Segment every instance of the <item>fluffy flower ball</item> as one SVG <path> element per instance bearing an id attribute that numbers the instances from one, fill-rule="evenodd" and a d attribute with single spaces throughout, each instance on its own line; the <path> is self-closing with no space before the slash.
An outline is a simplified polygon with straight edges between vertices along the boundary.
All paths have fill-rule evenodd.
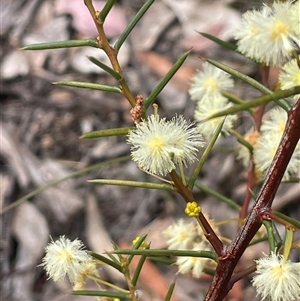
<path id="1" fill-rule="evenodd" d="M 290 0 L 284 2 L 276 1 L 269 7 L 265 5 L 258 11 L 247 11 L 243 16 L 241 25 L 236 33 L 235 37 L 238 41 L 237 43 L 239 51 L 248 57 L 253 59 L 268 66 L 282 66 L 286 61 L 292 57 L 292 51 L 295 49 L 296 45 L 300 45 L 300 29 L 299 6 L 298 1 L 294 3 Z"/>
<path id="2" fill-rule="evenodd" d="M 177 264 L 179 269 L 178 270 L 179 273 L 186 274 L 192 271 L 192 273 L 193 277 L 198 278 L 200 277 L 203 271 L 203 270 L 211 260 L 207 258 L 201 257 L 178 257 L 176 263 Z M 210 251 L 210 249 L 205 241 L 201 241 L 201 242 L 194 244 L 194 245 L 192 249 L 194 251 Z"/>
<path id="3" fill-rule="evenodd" d="M 76 239 L 72 241 L 64 236 L 61 236 L 58 240 L 50 242 L 46 248 L 46 254 L 41 265 L 43 266 L 46 271 L 47 275 L 55 281 L 57 281 L 67 276 L 68 276 L 71 282 L 76 286 L 80 283 L 84 282 L 83 278 L 86 273 L 86 270 L 92 271 L 93 269 L 93 274 L 97 273 L 94 262 L 91 256 L 88 255 L 87 251 L 83 250 L 84 246 L 80 240 Z"/>
<path id="4" fill-rule="evenodd" d="M 220 117 L 209 119 L 212 115 L 218 112 L 223 109 L 229 109 L 232 105 L 228 103 L 227 99 L 220 94 L 216 94 L 216 95 L 210 98 L 206 98 L 203 100 L 198 102 L 197 107 L 194 113 L 194 117 L 197 122 L 198 129 L 207 139 L 211 139 L 214 134 L 216 129 L 220 123 L 224 120 L 224 117 Z M 237 119 L 237 115 L 228 115 L 225 119 L 221 132 L 226 135 L 230 133 L 230 130 L 234 127 L 234 123 Z"/>
<path id="5" fill-rule="evenodd" d="M 288 301 L 297 300 L 300 296 L 300 263 L 295 263 L 284 259 L 283 256 L 272 253 L 271 255 L 262 258 L 256 261 L 257 265 L 257 269 L 256 274 L 253 278 L 252 282 L 256 289 L 258 294 L 262 295 L 262 301 L 268 298 L 273 301 Z"/>
<path id="6" fill-rule="evenodd" d="M 287 113 L 283 109 L 279 108 L 273 108 L 268 114 L 271 118 L 264 119 L 261 128 L 261 135 L 258 139 L 253 151 L 254 160 L 257 170 L 261 173 L 265 173 L 270 166 L 275 154 L 280 143 L 281 138 L 285 128 L 285 124 L 287 120 Z M 291 175 L 299 172 L 300 166 L 300 143 L 299 141 L 289 163 L 284 175 L 283 179 L 288 180 Z"/>
<path id="7" fill-rule="evenodd" d="M 279 82 L 282 89 L 287 89 L 300 85 L 300 69 L 295 58 L 289 62 L 283 66 L 281 71 L 279 74 Z M 293 96 L 295 97 L 293 98 L 298 99 L 300 96 L 300 94 L 297 94 Z M 300 5 L 299 7 L 299 19 L 300 17 Z"/>
<path id="8" fill-rule="evenodd" d="M 192 222 L 186 222 L 182 219 L 179 219 L 178 221 L 168 227 L 163 233 L 167 240 L 168 249 L 172 249 L 200 251 L 211 251 L 211 248 L 207 241 L 205 236 L 201 228 L 196 223 Z M 176 263 L 178 267 L 178 272 L 184 274 L 192 272 L 193 277 L 199 278 L 204 268 L 209 265 L 213 264 L 213 260 L 203 257 L 197 257 L 181 256 L 177 258 Z M 217 235 L 219 235 L 219 231 L 214 221 L 210 219 L 207 215 L 206 218 L 214 230 Z"/>
<path id="9" fill-rule="evenodd" d="M 205 62 L 202 67 L 202 70 L 199 72 L 192 78 L 191 85 L 189 92 L 191 99 L 196 101 L 200 101 L 204 98 L 209 98 L 214 97 L 220 95 L 222 90 L 226 90 L 227 91 L 233 88 L 234 83 L 230 75 L 212 65 L 207 62 Z"/>
<path id="10" fill-rule="evenodd" d="M 176 165 L 182 163 L 186 166 L 196 160 L 198 149 L 204 146 L 203 138 L 196 128 L 192 127 L 193 123 L 187 121 L 181 116 L 177 116 L 168 122 L 165 118 L 159 119 L 159 115 L 151 115 L 148 119 L 136 124 L 136 129 L 129 132 L 127 141 L 132 144 L 131 151 L 132 158 L 141 168 L 154 174 L 164 175 L 176 168 Z"/>

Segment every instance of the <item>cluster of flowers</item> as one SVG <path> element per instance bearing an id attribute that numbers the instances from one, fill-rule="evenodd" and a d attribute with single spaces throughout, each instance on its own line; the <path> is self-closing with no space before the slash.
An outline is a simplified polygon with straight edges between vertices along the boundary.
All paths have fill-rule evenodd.
<path id="1" fill-rule="evenodd" d="M 253 277 L 252 282 L 256 289 L 257 293 L 261 295 L 263 300 L 269 298 L 273 301 L 292 301 L 300 298 L 300 263 L 287 260 L 281 255 L 272 253 L 268 255 L 256 260 L 256 275 Z M 167 240 L 168 249 L 180 250 L 207 251 L 213 251 L 210 245 L 207 241 L 200 227 L 194 222 L 189 222 L 181 219 L 168 227 L 163 233 Z M 198 278 L 200 277 L 205 267 L 211 267 L 215 266 L 215 262 L 210 259 L 202 257 L 178 257 L 176 263 L 179 273 L 186 274 L 192 272 L 193 277 Z M 215 232 L 219 235 L 218 229 L 213 221 L 207 217 Z"/>
<path id="2" fill-rule="evenodd" d="M 72 285 L 74 290 L 81 290 L 85 288 L 86 278 L 89 276 L 99 276 L 98 273 L 95 260 L 90 256 L 86 250 L 83 250 L 84 246 L 80 240 L 76 239 L 72 241 L 64 236 L 61 236 L 58 240 L 54 241 L 52 240 L 46 248 L 46 254 L 41 265 L 46 271 L 48 277 L 55 281 L 62 279 L 67 275 Z"/>
<path id="3" fill-rule="evenodd" d="M 202 65 L 202 70 L 195 75 L 192 79 L 191 85 L 189 92 L 192 100 L 197 101 L 197 106 L 194 115 L 195 120 L 199 123 L 197 125 L 200 132 L 208 139 L 212 137 L 218 125 L 225 119 L 222 117 L 206 120 L 208 118 L 222 109 L 226 109 L 232 107 L 227 98 L 222 95 L 222 91 L 230 91 L 233 87 L 234 83 L 230 75 L 206 62 Z M 222 129 L 222 133 L 228 134 L 233 127 L 236 115 L 227 116 Z"/>
<path id="4" fill-rule="evenodd" d="M 235 37 L 238 41 L 238 50 L 246 56 L 266 65 L 277 66 L 281 67 L 279 75 L 279 84 L 282 89 L 286 89 L 291 88 L 300 84 L 300 70 L 297 59 L 293 59 L 284 64 L 287 60 L 291 59 L 294 49 L 300 44 L 300 9 L 299 2 L 285 1 L 287 2 L 274 2 L 271 7 L 263 6 L 261 10 L 249 11 L 244 14 L 242 19 L 242 23 Z M 225 109 L 231 107 L 226 98 L 222 95 L 222 91 L 230 91 L 233 87 L 234 83 L 228 74 L 204 62 L 202 71 L 194 76 L 189 92 L 192 99 L 197 101 L 197 108 L 195 112 L 195 119 L 199 122 L 198 127 L 202 134 L 208 138 L 211 137 L 217 125 L 221 122 L 222 118 L 217 118 L 210 120 L 205 120 L 210 116 L 220 110 L 220 108 Z M 267 113 L 264 117 L 260 133 L 254 131 L 249 133 L 245 138 L 254 148 L 254 161 L 258 175 L 264 174 L 270 165 L 278 146 L 285 127 L 287 116 L 286 112 L 279 108 Z M 284 178 L 286 181 L 291 174 L 296 173 L 300 167 L 300 143 L 299 143 L 286 171 Z M 250 153 L 246 147 L 240 145 L 238 157 L 243 160 L 244 165 L 248 167 L 249 163 Z M 227 134 L 233 126 L 236 116 L 227 116 L 223 128 L 223 133 Z M 300 95 L 294 95 L 295 99 L 300 97 Z"/>
<path id="5" fill-rule="evenodd" d="M 203 232 L 199 226 L 194 222 L 187 222 L 181 218 L 175 223 L 169 226 L 163 233 L 167 239 L 168 249 L 177 250 L 202 251 L 212 251 L 211 247 L 205 237 Z M 203 257 L 182 257 L 178 257 L 176 263 L 178 266 L 178 273 L 186 274 L 192 271 L 192 275 L 198 279 L 201 275 L 204 268 L 208 266 L 215 266 L 215 263 L 210 259 Z M 215 225 L 213 220 L 208 219 L 210 223 L 214 230 L 218 233 L 218 229 Z"/>
<path id="6" fill-rule="evenodd" d="M 136 123 L 136 129 L 130 131 L 128 135 L 128 142 L 132 144 L 131 151 L 132 158 L 138 165 L 142 169 L 153 174 L 162 175 L 164 176 L 168 173 L 175 169 L 177 165 L 183 164 L 186 166 L 197 159 L 196 155 L 199 149 L 205 145 L 202 136 L 193 125 L 193 123 L 187 121 L 181 116 L 177 116 L 168 121 L 164 118 L 160 118 L 159 115 L 150 115 L 147 120 L 143 120 L 139 123 Z"/>
<path id="7" fill-rule="evenodd" d="M 286 61 L 290 60 L 296 47 L 300 45 L 300 29 L 299 6 L 299 2 L 288 0 L 286 1 L 275 1 L 270 7 L 265 5 L 259 10 L 254 10 L 246 12 L 243 16 L 242 23 L 235 36 L 238 41 L 238 50 L 246 56 L 268 66 L 274 66 L 281 67 Z"/>
<path id="8" fill-rule="evenodd" d="M 255 11 L 249 11 L 244 14 L 242 24 L 235 37 L 238 41 L 238 50 L 248 57 L 266 65 L 281 67 L 278 80 L 279 84 L 282 89 L 288 89 L 300 84 L 300 69 L 296 58 L 291 59 L 300 43 L 300 7 L 298 1 L 288 1 L 282 2 L 274 2 L 271 7 L 263 6 L 261 10 Z M 278 107 L 265 114 L 261 128 L 260 134 L 253 139 L 253 133 L 248 134 L 249 141 L 254 147 L 253 157 L 258 174 L 264 174 L 269 167 L 277 149 L 287 121 L 287 113 Z M 299 171 L 300 167 L 300 144 L 299 142 L 285 173 L 284 178 L 286 180 L 293 174 Z M 240 146 L 239 156 L 243 161 L 244 165 L 248 167 L 249 159 L 249 152 L 245 151 L 245 147 Z M 300 98 L 300 95 L 295 95 L 294 99 Z"/>

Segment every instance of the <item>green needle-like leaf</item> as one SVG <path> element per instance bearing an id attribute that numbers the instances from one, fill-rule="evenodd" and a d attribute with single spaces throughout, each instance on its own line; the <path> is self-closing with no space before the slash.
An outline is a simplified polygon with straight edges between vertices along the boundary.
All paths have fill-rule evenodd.
<path id="1" fill-rule="evenodd" d="M 146 12 L 148 10 L 155 0 L 149 0 L 145 2 L 145 3 L 137 13 L 132 20 L 125 29 L 116 42 L 114 46 L 114 47 L 116 50 L 120 50 L 121 47 L 128 36 L 134 28 L 135 26 Z"/>
<path id="2" fill-rule="evenodd" d="M 86 39 L 84 40 L 74 40 L 60 41 L 43 43 L 28 45 L 21 48 L 21 50 L 45 50 L 63 48 L 79 47 L 88 46 L 96 48 L 99 48 L 98 43 L 96 39 Z"/>
<path id="3" fill-rule="evenodd" d="M 147 257 L 144 255 L 143 254 L 140 258 L 140 259 L 135 270 L 134 274 L 132 278 L 132 285 L 135 287 L 139 278 L 142 268 Z"/>
<path id="4" fill-rule="evenodd" d="M 119 250 L 118 246 L 114 243 L 112 243 L 113 249 L 114 251 Z M 123 262 L 123 256 L 119 254 L 115 254 L 118 256 L 119 262 Z M 114 256 L 110 253 L 107 253 L 107 254 L 113 261 L 116 260 Z M 124 266 L 123 266 L 124 268 L 126 267 Z"/>
<path id="5" fill-rule="evenodd" d="M 94 57 L 90 56 L 87 58 L 93 63 L 111 75 L 116 79 L 119 80 L 123 77 L 117 72 L 111 68 Z"/>
<path id="6" fill-rule="evenodd" d="M 105 179 L 96 179 L 92 180 L 88 180 L 88 182 L 96 184 L 105 185 L 127 186 L 141 188 L 156 189 L 161 190 L 174 191 L 173 186 L 169 184 L 161 184 L 146 182 L 131 181 L 125 180 Z"/>
<path id="7" fill-rule="evenodd" d="M 260 105 L 270 103 L 268 102 L 274 101 L 300 93 L 300 86 L 295 86 L 295 87 L 285 90 L 278 90 L 271 94 L 263 96 L 250 101 L 243 104 L 234 106 L 224 110 L 218 112 L 212 115 L 207 118 L 208 120 L 214 118 L 228 115 L 237 113 L 241 111 L 256 107 Z"/>
<path id="8" fill-rule="evenodd" d="M 255 245 L 261 242 L 268 241 L 268 237 L 266 236 L 256 239 L 253 239 L 249 244 L 249 246 Z"/>
<path id="9" fill-rule="evenodd" d="M 116 261 L 111 260 L 108 258 L 102 255 L 92 252 L 89 254 L 93 257 L 106 264 L 113 267 L 118 270 L 119 270 L 122 274 L 123 270 L 122 266 L 118 263 L 114 262 Z"/>
<path id="10" fill-rule="evenodd" d="M 295 229 L 294 229 L 290 227 L 286 227 L 285 232 L 285 236 L 283 246 L 283 256 L 284 258 L 288 258 L 290 253 L 293 242 Z"/>
<path id="11" fill-rule="evenodd" d="M 76 290 L 71 292 L 72 295 L 76 295 L 91 296 L 97 296 L 113 298 L 119 298 L 120 300 L 124 299 L 126 300 L 130 300 L 131 298 L 129 294 L 127 294 L 119 292 L 115 292 L 99 290 Z"/>
<path id="12" fill-rule="evenodd" d="M 235 104 L 242 104 L 246 103 L 246 101 L 240 98 L 234 94 L 227 91 L 221 91 L 222 95 L 225 97 L 231 102 Z M 253 110 L 250 109 L 249 111 L 252 115 L 253 114 Z"/>
<path id="13" fill-rule="evenodd" d="M 236 136 L 238 141 L 248 149 L 251 154 L 253 153 L 253 147 L 249 142 L 245 140 L 244 136 L 242 135 L 237 131 L 233 129 L 231 129 L 231 133 L 232 133 Z"/>
<path id="14" fill-rule="evenodd" d="M 209 62 L 209 63 L 231 75 L 236 77 L 252 86 L 258 90 L 265 94 L 273 94 L 274 92 L 252 78 L 248 76 L 243 74 L 232 68 L 227 65 L 223 64 L 211 59 L 205 59 L 205 61 Z M 277 104 L 287 111 L 291 108 L 291 106 L 289 102 L 283 99 L 277 99 L 276 102 Z"/>
<path id="15" fill-rule="evenodd" d="M 300 229 L 300 221 L 294 219 L 282 213 L 277 211 L 273 211 L 273 212 L 275 215 L 289 223 L 297 229 Z"/>
<path id="16" fill-rule="evenodd" d="M 117 264 L 119 264 L 119 262 L 117 258 L 111 254 L 107 254 L 110 259 Z"/>
<path id="17" fill-rule="evenodd" d="M 116 0 L 108 0 L 103 8 L 100 13 L 98 19 L 99 17 L 99 21 L 103 23 L 105 20 L 107 16 L 114 4 L 115 4 Z"/>
<path id="18" fill-rule="evenodd" d="M 146 99 L 144 105 L 145 109 L 147 109 L 154 101 L 159 94 L 167 84 L 172 78 L 177 71 L 182 65 L 186 59 L 190 52 L 190 50 L 182 55 L 172 67 L 162 80 L 160 82 Z"/>
<path id="19" fill-rule="evenodd" d="M 236 51 L 237 47 L 236 45 L 222 40 L 214 36 L 207 33 L 201 32 L 197 32 L 206 38 L 216 43 L 221 46 L 230 50 Z"/>
<path id="20" fill-rule="evenodd" d="M 144 255 L 148 257 L 149 256 L 174 256 L 195 257 L 200 257 L 207 258 L 211 259 L 215 261 L 217 260 L 217 254 L 211 251 L 198 251 L 176 250 L 148 249 L 140 249 L 136 250 L 132 249 L 119 249 L 121 250 L 117 250 L 110 252 L 114 254 L 131 255 Z"/>
<path id="21" fill-rule="evenodd" d="M 170 301 L 171 298 L 175 287 L 175 283 L 176 285 L 175 281 L 173 282 L 172 282 L 169 288 L 166 296 L 164 300 L 165 301 Z"/>
<path id="22" fill-rule="evenodd" d="M 203 271 L 205 274 L 213 276 L 215 275 L 215 270 L 213 269 L 208 268 L 204 268 Z"/>
<path id="23" fill-rule="evenodd" d="M 264 219 L 263 223 L 265 227 L 268 234 L 268 238 L 270 251 L 275 253 L 279 246 L 282 245 L 282 241 L 274 224 L 273 221 L 265 220 Z"/>
<path id="24" fill-rule="evenodd" d="M 129 130 L 136 129 L 133 127 L 129 127 L 131 128 L 117 128 L 94 131 L 86 133 L 81 136 L 80 135 L 80 139 L 89 139 L 105 137 L 112 136 L 127 135 L 129 131 Z"/>
<path id="25" fill-rule="evenodd" d="M 263 219 L 263 223 L 265 227 L 268 234 L 268 236 L 269 248 L 271 252 L 275 252 L 275 242 L 273 230 L 273 225 L 272 221 L 264 220 Z"/>
<path id="26" fill-rule="evenodd" d="M 94 170 L 98 170 L 105 166 L 109 165 L 110 164 L 119 163 L 130 160 L 130 156 L 122 156 L 124 157 L 115 158 L 96 164 L 89 166 L 78 171 L 74 172 L 67 176 L 51 182 L 43 186 L 36 189 L 22 197 L 18 199 L 17 200 L 1 210 L 0 209 L 0 214 L 2 214 L 7 211 L 19 205 L 25 201 L 41 193 L 47 189 L 51 187 L 53 187 L 70 179 L 81 176 L 90 172 Z"/>
<path id="27" fill-rule="evenodd" d="M 232 209 L 236 210 L 240 210 L 240 206 L 235 202 L 231 199 L 228 198 L 212 189 L 206 186 L 199 182 L 196 182 L 195 184 L 195 188 L 196 187 L 209 195 L 210 195 L 223 202 L 229 205 Z"/>
<path id="28" fill-rule="evenodd" d="M 98 84 L 85 82 L 71 81 L 60 81 L 58 82 L 54 82 L 53 84 L 64 86 L 74 87 L 81 88 L 85 88 L 90 89 L 99 90 L 121 94 L 121 91 L 119 87 L 115 86 L 111 86 Z"/>
<path id="29" fill-rule="evenodd" d="M 162 263 L 166 265 L 172 265 L 177 261 L 175 260 L 170 258 L 164 257 L 153 257 L 149 256 L 148 258 L 152 261 Z"/>
<path id="30" fill-rule="evenodd" d="M 206 148 L 203 154 L 193 172 L 188 182 L 188 186 L 192 189 L 194 186 L 196 180 L 201 170 L 211 151 L 222 129 L 222 128 L 225 121 L 224 119 L 218 126 L 214 133 L 214 134 L 210 142 Z"/>

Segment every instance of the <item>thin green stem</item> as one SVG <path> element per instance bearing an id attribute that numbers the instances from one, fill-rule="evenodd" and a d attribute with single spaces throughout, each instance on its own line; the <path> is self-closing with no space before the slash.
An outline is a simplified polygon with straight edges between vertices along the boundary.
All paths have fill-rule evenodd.
<path id="1" fill-rule="evenodd" d="M 112 8 L 116 1 L 117 0 L 107 0 L 106 4 L 105 5 L 101 11 L 98 18 L 100 22 L 104 22 L 108 14 Z"/>
<path id="2" fill-rule="evenodd" d="M 125 294 L 121 292 L 102 291 L 100 290 L 76 290 L 71 292 L 72 295 L 92 296 L 106 297 L 113 298 L 117 298 L 123 300 L 131 300 L 131 298 L 129 294 Z"/>
<path id="3" fill-rule="evenodd" d="M 112 288 L 126 294 L 130 293 L 129 292 L 129 291 L 122 288 L 118 286 L 104 280 L 98 277 L 93 276 L 91 275 L 87 275 L 88 278 L 93 280 L 106 286 Z"/>
<path id="4" fill-rule="evenodd" d="M 195 187 L 199 188 L 201 190 L 209 195 L 210 195 L 225 203 L 231 207 L 231 208 L 235 210 L 239 210 L 240 209 L 240 205 L 239 205 L 231 199 L 225 196 L 210 188 L 204 185 L 200 182 L 196 182 L 195 185 Z"/>
<path id="5" fill-rule="evenodd" d="M 292 245 L 294 236 L 294 233 L 295 229 L 291 228 L 286 228 L 285 238 L 284 240 L 283 251 L 283 255 L 286 261 L 287 260 L 288 260 Z"/>
<path id="6" fill-rule="evenodd" d="M 252 78 L 234 69 L 229 66 L 216 61 L 211 59 L 207 59 L 203 59 L 218 68 L 226 72 L 227 73 L 232 75 L 247 83 L 255 88 L 265 94 L 270 94 L 275 93 L 259 82 Z M 285 110 L 288 111 L 291 107 L 290 103 L 287 101 L 283 99 L 276 99 L 275 102 Z M 286 96 L 285 96 L 281 98 L 288 97 Z"/>
<path id="7" fill-rule="evenodd" d="M 218 126 L 215 131 L 212 138 L 201 157 L 196 166 L 190 178 L 189 177 L 188 185 L 192 190 L 193 186 L 194 188 L 195 182 L 203 166 L 212 150 L 213 147 L 222 129 L 225 119 L 218 125 Z"/>
<path id="8" fill-rule="evenodd" d="M 165 301 L 170 301 L 171 298 L 175 287 L 175 281 L 173 281 L 170 286 L 168 290 L 167 294 L 164 300 Z"/>
<path id="9" fill-rule="evenodd" d="M 153 256 L 175 256 L 194 257 L 200 257 L 212 259 L 212 260 L 217 261 L 217 255 L 215 252 L 209 251 L 205 251 L 175 250 L 153 249 L 118 249 L 120 250 L 115 250 L 110 253 L 116 254 L 131 255 L 144 255 L 148 257 Z"/>
<path id="10" fill-rule="evenodd" d="M 131 187 L 144 188 L 161 190 L 174 191 L 173 186 L 167 183 L 163 184 L 162 184 L 147 182 L 132 181 L 126 180 L 105 179 L 95 179 L 93 180 L 88 180 L 89 183 L 92 183 L 102 185 L 109 185 L 124 186 Z"/>
<path id="11" fill-rule="evenodd" d="M 156 98 L 163 89 L 172 78 L 177 71 L 182 65 L 188 56 L 191 51 L 191 49 L 183 54 L 171 68 L 168 72 L 164 77 L 153 90 L 150 94 L 146 99 L 144 103 L 144 106 L 146 110 L 153 102 L 154 102 Z"/>
<path id="12" fill-rule="evenodd" d="M 89 166 L 78 171 L 74 172 L 67 176 L 54 181 L 52 181 L 45 185 L 36 189 L 22 197 L 18 199 L 0 211 L 0 215 L 7 211 L 19 205 L 25 201 L 41 193 L 47 189 L 51 187 L 53 187 L 61 183 L 70 179 L 78 177 L 96 169 L 98 170 L 103 167 L 110 164 L 123 162 L 129 160 L 131 156 L 125 156 L 117 158 L 116 158 L 105 161 L 91 166 Z"/>
<path id="13" fill-rule="evenodd" d="M 115 43 L 114 48 L 118 50 L 119 51 L 124 42 L 127 38 L 136 25 L 143 16 L 153 3 L 156 0 L 149 0 L 144 3 L 144 4 L 131 21 Z"/>
<path id="14" fill-rule="evenodd" d="M 276 245 L 274 234 L 274 226 L 272 221 L 268 220 L 264 220 L 263 223 L 265 227 L 268 234 L 268 236 L 269 248 L 271 252 L 275 252 L 277 243 Z"/>
<path id="15" fill-rule="evenodd" d="M 234 114 L 244 110 L 247 110 L 251 108 L 257 107 L 282 98 L 292 96 L 300 93 L 300 86 L 295 86 L 295 87 L 285 90 L 278 90 L 272 94 L 266 95 L 252 100 L 243 104 L 240 104 L 218 112 L 209 116 L 206 120 L 223 116 L 226 116 L 230 114 Z"/>

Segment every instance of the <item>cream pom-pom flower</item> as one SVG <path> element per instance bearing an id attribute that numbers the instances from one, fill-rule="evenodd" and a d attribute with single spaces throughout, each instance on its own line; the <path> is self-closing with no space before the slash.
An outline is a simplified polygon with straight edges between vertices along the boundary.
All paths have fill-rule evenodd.
<path id="1" fill-rule="evenodd" d="M 213 251 L 207 240 L 200 226 L 194 222 L 187 222 L 182 219 L 180 219 L 168 227 L 163 233 L 167 240 L 168 249 L 172 249 L 200 251 Z M 178 272 L 184 274 L 188 274 L 191 270 L 193 277 L 199 278 L 203 270 L 208 264 L 212 264 L 213 262 L 211 259 L 203 257 L 178 256 L 176 262 L 177 267 L 178 265 Z M 217 235 L 220 235 L 218 228 L 215 222 L 206 215 L 205 217 Z"/>
<path id="2" fill-rule="evenodd" d="M 220 95 L 222 90 L 230 91 L 233 87 L 234 83 L 230 75 L 212 65 L 205 61 L 202 66 L 202 70 L 195 75 L 193 77 L 191 81 L 191 86 L 189 90 L 190 95 L 192 100 L 199 101 L 206 97 L 213 97 L 216 95 Z"/>
<path id="3" fill-rule="evenodd" d="M 291 262 L 290 260 L 286 260 L 282 255 L 277 255 L 273 253 L 271 255 L 261 258 L 256 261 L 257 265 L 256 275 L 253 278 L 252 282 L 257 291 L 257 293 L 261 295 L 263 300 L 268 298 L 273 301 L 290 301 L 297 300 L 300 296 L 300 263 Z"/>
<path id="4" fill-rule="evenodd" d="M 183 220 L 184 219 L 180 219 L 175 223 L 171 225 L 165 230 L 163 232 L 164 235 L 167 239 L 168 249 L 188 249 L 192 248 L 192 244 L 197 236 L 198 236 L 197 229 L 196 225 L 192 222 L 188 223 Z"/>
<path id="5" fill-rule="evenodd" d="M 283 2 L 274 2 L 271 7 L 263 6 L 260 11 L 249 11 L 244 14 L 242 18 L 242 23 L 238 31 L 236 32 L 235 37 L 238 41 L 237 43 L 239 51 L 248 57 L 265 64 L 268 66 L 282 66 L 286 61 L 292 57 L 292 51 L 295 49 L 296 45 L 300 45 L 300 30 L 299 5 L 296 0 L 296 4 L 290 0 Z"/>
<path id="6" fill-rule="evenodd" d="M 256 145 L 254 147 L 253 157 L 257 170 L 262 173 L 265 173 L 271 164 L 280 142 L 282 135 L 284 131 L 287 118 L 287 113 L 283 109 L 279 108 L 273 108 L 268 114 L 271 118 L 264 119 L 261 127 L 261 134 L 257 141 Z M 299 141 L 293 154 L 285 172 L 283 179 L 288 180 L 291 174 L 294 174 L 298 172 L 300 168 L 300 143 Z"/>
<path id="7" fill-rule="evenodd" d="M 49 278 L 53 279 L 54 281 L 58 281 L 68 275 L 69 280 L 74 284 L 74 287 L 82 287 L 86 276 L 87 271 L 93 271 L 93 275 L 97 273 L 94 261 L 92 257 L 88 254 L 86 250 L 83 250 L 84 246 L 80 240 L 76 239 L 72 241 L 64 236 L 61 236 L 58 240 L 50 242 L 46 248 L 46 254 L 42 261 L 41 267 L 43 266 Z"/>
<path id="8" fill-rule="evenodd" d="M 185 274 L 189 273 L 192 269 L 192 273 L 193 277 L 198 278 L 200 277 L 202 273 L 205 266 L 210 262 L 212 262 L 212 260 L 207 258 L 201 257 L 178 257 L 176 263 L 178 266 L 178 272 L 182 274 Z M 196 251 L 211 251 L 206 241 L 202 241 L 198 243 L 197 244 L 196 242 L 191 250 Z"/>
<path id="9" fill-rule="evenodd" d="M 204 146 L 204 141 L 201 135 L 191 122 L 187 121 L 181 116 L 177 116 L 168 122 L 164 117 L 160 119 L 158 115 L 150 115 L 148 119 L 136 124 L 136 129 L 129 131 L 127 142 L 132 144 L 131 151 L 132 159 L 143 169 L 154 174 L 164 175 L 176 168 L 177 164 L 182 163 L 186 166 L 197 159 L 197 153 L 199 149 Z"/>
<path id="10" fill-rule="evenodd" d="M 197 107 L 194 114 L 194 117 L 197 122 L 197 126 L 199 131 L 208 139 L 212 137 L 215 131 L 218 126 L 224 119 L 224 117 L 219 117 L 207 120 L 206 119 L 213 115 L 221 110 L 229 108 L 232 106 L 227 100 L 227 99 L 220 94 L 213 97 L 208 98 L 198 103 Z M 222 133 L 229 134 L 234 125 L 234 121 L 237 119 L 237 115 L 227 115 L 224 124 L 222 128 Z"/>
<path id="11" fill-rule="evenodd" d="M 300 85 L 300 69 L 295 58 L 289 62 L 285 64 L 279 74 L 279 81 L 281 89 L 287 89 Z M 297 94 L 293 96 L 293 98 L 298 99 L 300 96 L 300 94 Z M 300 6 L 299 8 L 299 19 L 300 17 Z"/>

